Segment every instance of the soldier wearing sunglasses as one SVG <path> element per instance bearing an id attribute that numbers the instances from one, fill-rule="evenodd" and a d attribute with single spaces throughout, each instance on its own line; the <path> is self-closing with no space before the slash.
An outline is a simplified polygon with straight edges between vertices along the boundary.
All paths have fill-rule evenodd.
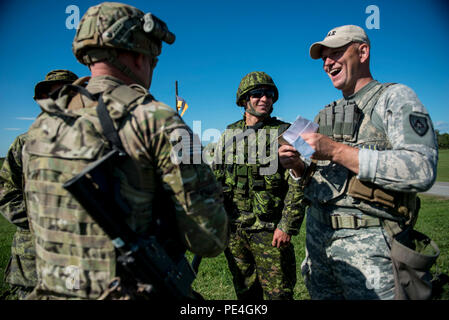
<path id="1" fill-rule="evenodd" d="M 229 219 L 231 232 L 229 245 L 225 252 L 229 268 L 233 276 L 233 283 L 238 300 L 255 299 L 292 299 L 296 278 L 296 269 L 294 249 L 290 237 L 298 233 L 304 216 L 304 208 L 302 202 L 302 193 L 282 166 L 278 165 L 277 150 L 277 136 L 289 127 L 289 124 L 272 117 L 273 105 L 278 99 L 278 90 L 271 77 L 263 72 L 251 72 L 241 80 L 237 93 L 237 105 L 244 108 L 243 119 L 229 125 L 219 144 L 222 149 L 215 153 L 221 155 L 221 161 L 215 161 L 214 170 L 216 176 L 223 186 L 225 206 Z M 264 151 L 268 154 L 271 149 L 275 167 L 267 174 L 267 165 L 260 156 Z M 257 155 L 251 162 L 250 149 L 257 144 Z M 243 144 L 244 148 L 238 148 L 239 141 Z M 260 143 L 266 136 L 266 142 Z"/>

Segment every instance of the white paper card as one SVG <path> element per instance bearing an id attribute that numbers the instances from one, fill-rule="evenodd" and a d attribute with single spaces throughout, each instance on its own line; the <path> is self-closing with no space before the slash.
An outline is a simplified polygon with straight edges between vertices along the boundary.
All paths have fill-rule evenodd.
<path id="1" fill-rule="evenodd" d="M 319 126 L 315 123 L 300 116 L 298 116 L 294 123 L 280 136 L 290 144 L 305 158 L 309 159 L 315 151 L 312 147 L 301 138 L 300 135 L 306 133 L 313 133 L 317 131 Z"/>

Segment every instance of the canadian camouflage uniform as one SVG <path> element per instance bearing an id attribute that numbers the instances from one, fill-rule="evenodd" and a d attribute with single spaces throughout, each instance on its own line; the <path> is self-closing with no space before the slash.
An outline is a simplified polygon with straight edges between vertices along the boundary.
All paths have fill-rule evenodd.
<path id="1" fill-rule="evenodd" d="M 277 228 L 291 235 L 296 235 L 299 231 L 304 216 L 303 195 L 298 185 L 288 176 L 288 172 L 279 164 L 277 154 L 277 136 L 288 128 L 289 124 L 270 116 L 252 127 L 246 126 L 244 119 L 229 125 L 216 149 L 216 153 L 221 153 L 222 159 L 215 158 L 214 171 L 218 181 L 222 182 L 225 201 L 225 206 L 230 222 L 231 233 L 229 246 L 225 253 L 233 279 L 234 287 L 238 299 L 292 299 L 293 291 L 296 281 L 296 265 L 293 243 L 278 248 L 272 246 L 273 232 Z M 265 138 L 267 142 L 261 144 L 266 150 L 266 156 L 272 160 L 271 165 L 275 164 L 274 171 L 267 175 L 261 174 L 261 169 L 266 169 L 269 165 L 260 161 L 250 161 L 249 156 L 250 145 L 254 146 L 259 144 L 259 140 Z M 247 134 L 249 129 L 253 129 L 255 134 L 243 139 L 244 143 L 243 148 L 239 149 L 235 140 L 239 133 Z M 276 134 L 270 136 L 270 130 L 274 130 Z M 261 150 L 257 150 L 257 154 L 261 155 Z M 238 159 L 241 155 L 245 159 Z"/>
<path id="2" fill-rule="evenodd" d="M 392 262 L 390 256 L 392 236 L 414 225 L 419 207 L 416 193 L 429 189 L 435 180 L 438 153 L 436 139 L 429 113 L 411 89 L 401 84 L 382 84 L 373 80 L 352 96 L 345 97 L 329 105 L 319 113 L 316 119 L 320 124 L 319 132 L 339 142 L 359 148 L 359 173 L 356 177 L 345 167 L 329 161 L 318 161 L 316 170 L 305 189 L 305 197 L 311 202 L 307 214 L 306 257 L 302 265 L 302 273 L 312 299 L 394 299 L 394 282 Z M 361 181 L 357 188 L 352 188 L 352 182 Z M 346 111 L 346 117 L 338 114 Z"/>
<path id="3" fill-rule="evenodd" d="M 27 217 L 25 201 L 23 194 L 22 153 L 22 149 L 27 137 L 25 133 L 16 138 L 9 149 L 0 172 L 1 195 L 0 198 L 0 210 L 3 216 L 11 223 L 17 227 L 13 237 L 11 249 L 11 256 L 5 271 L 5 280 L 10 286 L 10 297 L 15 294 L 21 299 L 31 292 L 36 284 L 37 279 L 35 267 L 35 253 L 32 235 L 30 231 Z"/>

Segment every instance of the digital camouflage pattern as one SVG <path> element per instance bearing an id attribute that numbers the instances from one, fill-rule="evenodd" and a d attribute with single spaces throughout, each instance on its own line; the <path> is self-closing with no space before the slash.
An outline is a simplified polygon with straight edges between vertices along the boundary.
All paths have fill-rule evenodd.
<path id="1" fill-rule="evenodd" d="M 416 193 L 429 189 L 435 180 L 438 155 L 436 138 L 428 112 L 411 89 L 401 84 L 387 86 L 379 95 L 375 96 L 376 91 L 381 89 L 382 85 L 374 80 L 352 96 L 344 98 L 336 102 L 337 107 L 340 103 L 352 101 L 364 112 L 352 141 L 339 141 L 359 148 L 359 170 L 358 179 L 372 183 L 385 189 L 397 191 L 396 195 L 397 199 L 415 199 Z M 367 214 L 390 220 L 395 219 L 404 222 L 399 213 L 392 209 L 373 203 L 353 198 L 347 194 L 349 171 L 338 164 L 319 160 L 317 169 L 305 191 L 305 197 L 311 201 L 311 206 L 308 211 L 308 218 L 318 213 L 329 216 L 333 214 L 359 216 Z M 308 229 L 306 245 L 308 253 L 304 263 L 309 265 L 304 275 L 311 279 L 320 273 L 319 268 L 326 270 L 326 265 L 322 265 L 316 258 L 318 254 L 338 247 L 335 252 L 341 255 L 340 259 L 347 260 L 354 250 L 351 238 L 330 238 L 330 242 L 322 242 L 325 225 L 320 227 Z M 389 282 L 380 282 L 379 292 L 387 292 L 392 285 L 393 280 L 391 259 L 388 254 L 387 260 L 391 273 Z M 412 116 L 418 116 L 429 127 L 426 132 L 413 129 Z M 370 235 L 376 227 L 348 231 L 362 239 Z M 317 292 L 327 287 L 326 281 L 320 281 L 318 276 L 315 281 L 311 280 L 312 291 Z M 372 260 L 366 253 L 359 250 L 358 263 L 353 265 L 362 266 Z M 360 291 L 360 297 L 373 298 L 372 291 Z M 378 240 L 370 239 L 368 243 L 382 243 L 384 236 L 378 233 Z M 324 263 L 328 264 L 336 259 L 322 256 Z M 385 270 L 383 266 L 384 260 L 379 260 L 377 266 L 381 270 Z M 326 247 L 317 252 L 318 243 Z M 394 296 L 380 294 L 378 298 L 392 297 Z M 364 275 L 363 268 L 358 270 Z M 354 285 L 350 283 L 345 288 Z M 370 260 L 362 263 L 364 259 Z M 371 246 L 371 251 L 376 246 Z"/>
<path id="2" fill-rule="evenodd" d="M 422 192 L 430 188 L 436 177 L 436 165 L 438 157 L 436 138 L 430 118 L 426 110 L 411 89 L 398 83 L 381 89 L 382 85 L 376 81 L 372 81 L 353 96 L 337 101 L 336 105 L 352 101 L 364 112 L 353 141 L 339 141 L 346 144 L 360 149 L 359 161 L 360 171 L 357 178 L 378 185 L 383 188 L 400 192 L 405 191 L 404 196 L 409 197 L 411 193 Z M 343 207 L 358 207 L 365 212 L 388 219 L 394 219 L 398 216 L 397 212 L 381 208 L 377 205 L 366 202 L 355 201 L 352 197 L 346 194 L 348 179 L 350 175 L 349 170 L 335 163 L 328 161 L 319 161 L 317 170 L 305 191 L 305 196 L 312 202 L 330 204 Z M 421 136 L 413 131 L 409 117 L 414 114 L 419 114 L 430 126 L 425 136 Z M 374 96 L 380 91 L 380 95 Z M 397 198 L 401 197 L 399 192 Z"/>
<path id="3" fill-rule="evenodd" d="M 67 98 L 71 89 L 65 87 L 56 101 L 49 99 L 39 101 L 43 112 L 29 130 L 30 139 L 24 148 L 27 203 L 33 231 L 36 238 L 38 284 L 30 299 L 96 299 L 102 294 L 112 278 L 116 276 L 114 247 L 108 237 L 61 185 L 87 165 L 104 154 L 106 147 L 96 111 L 96 103 L 81 95 L 73 105 Z M 124 147 L 130 158 L 119 167 L 114 168 L 114 175 L 120 179 L 120 192 L 132 210 L 127 224 L 140 234 L 148 234 L 154 223 L 154 219 L 159 218 L 169 221 L 172 227 L 167 231 L 167 237 L 177 243 L 179 250 L 185 248 L 200 256 L 215 256 L 224 250 L 227 243 L 227 217 L 222 205 L 221 188 L 216 182 L 210 168 L 205 164 L 190 165 L 173 163 L 170 157 L 172 149 L 178 141 L 177 131 L 192 132 L 175 111 L 156 100 L 138 85 L 127 86 L 112 76 L 99 76 L 91 79 L 86 88 L 91 94 L 102 93 L 108 111 L 117 128 Z"/>
<path id="4" fill-rule="evenodd" d="M 17 229 L 13 237 L 11 249 L 11 257 L 5 272 L 5 281 L 11 286 L 11 293 L 16 293 L 21 299 L 33 289 L 37 281 L 35 262 L 35 252 L 33 239 L 29 229 L 25 201 L 23 193 L 22 154 L 22 149 L 27 137 L 26 133 L 17 137 L 12 144 L 9 149 L 0 172 L 0 210 L 3 216 L 10 222 L 16 225 Z"/>
<path id="5" fill-rule="evenodd" d="M 244 133 L 253 128 L 256 133 L 262 133 L 262 137 L 258 135 L 249 136 L 245 139 L 243 148 L 239 149 L 234 141 L 235 136 L 224 133 L 215 152 L 222 155 L 221 162 L 214 164 L 214 172 L 217 179 L 222 184 L 226 210 L 231 223 L 230 245 L 226 253 L 229 267 L 233 276 L 234 286 L 239 299 L 254 297 L 273 299 L 291 299 L 296 280 L 295 276 L 295 258 L 292 244 L 280 249 L 272 247 L 273 232 L 277 228 L 291 235 L 296 235 L 299 231 L 304 215 L 303 193 L 299 185 L 292 180 L 285 169 L 278 163 L 277 148 L 277 136 L 288 128 L 289 124 L 271 117 L 269 117 L 251 127 L 247 127 L 244 119 L 227 126 L 227 130 L 241 129 L 234 131 Z M 267 164 L 261 164 L 260 159 L 256 159 L 255 164 L 250 164 L 249 157 L 249 145 L 258 145 L 258 140 L 270 132 L 270 128 L 275 130 L 274 138 L 266 137 L 265 151 L 268 156 L 274 157 L 276 168 L 274 173 L 267 175 L 262 175 L 260 170 L 266 168 Z M 227 160 L 228 149 L 231 145 L 231 161 Z M 260 149 L 256 151 L 258 155 L 263 153 Z"/>
<path id="6" fill-rule="evenodd" d="M 293 290 L 296 283 L 296 264 L 293 244 L 290 243 L 280 249 L 272 246 L 273 232 L 264 230 L 256 232 L 239 229 L 233 233 L 232 231 L 228 248 L 225 253 L 233 279 L 236 294 L 238 300 L 285 300 L 293 298 Z"/>
<path id="7" fill-rule="evenodd" d="M 388 189 L 407 192 L 424 192 L 431 188 L 436 178 L 436 171 L 438 159 L 438 150 L 437 139 L 429 113 L 411 88 L 401 84 L 397 84 L 390 87 L 380 96 L 375 108 L 373 116 L 373 124 L 384 129 L 393 150 L 378 151 L 362 149 L 359 158 L 361 163 L 360 168 L 359 179 L 372 182 Z M 419 116 L 430 127 L 424 135 L 420 135 L 414 130 L 410 120 L 413 115 Z"/>
<path id="8" fill-rule="evenodd" d="M 36 84 L 35 88 L 35 92 L 34 99 L 39 98 L 42 93 L 49 93 L 50 86 L 57 83 L 66 84 L 71 83 L 78 79 L 78 76 L 72 72 L 68 70 L 63 70 L 57 69 L 59 70 L 52 70 L 46 75 L 44 80 Z"/>
<path id="9" fill-rule="evenodd" d="M 311 298 L 315 300 L 391 300 L 394 296 L 394 280 L 390 254 L 389 244 L 391 240 L 388 235 L 382 227 L 374 227 L 359 229 L 342 229 L 334 230 L 330 226 L 323 224 L 309 214 L 306 220 L 306 257 L 301 266 L 301 271 L 304 277 L 305 283 Z"/>
<path id="10" fill-rule="evenodd" d="M 244 100 L 246 94 L 253 89 L 257 88 L 255 87 L 265 86 L 273 88 L 275 92 L 275 95 L 273 99 L 273 105 L 278 99 L 278 90 L 274 82 L 271 77 L 267 74 L 263 72 L 255 71 L 257 72 L 252 72 L 243 77 L 239 85 L 236 96 L 236 104 L 239 106 L 245 107 Z"/>

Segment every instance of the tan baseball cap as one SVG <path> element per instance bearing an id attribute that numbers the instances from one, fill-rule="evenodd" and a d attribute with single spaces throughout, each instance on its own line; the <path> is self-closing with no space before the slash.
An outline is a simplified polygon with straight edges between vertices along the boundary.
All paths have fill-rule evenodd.
<path id="1" fill-rule="evenodd" d="M 329 31 L 327 35 L 323 41 L 317 42 L 311 45 L 310 50 L 310 55 L 312 59 L 320 59 L 322 47 L 337 48 L 344 46 L 351 42 L 357 42 L 370 43 L 369 39 L 363 28 L 353 25 L 346 25 L 337 27 Z"/>

